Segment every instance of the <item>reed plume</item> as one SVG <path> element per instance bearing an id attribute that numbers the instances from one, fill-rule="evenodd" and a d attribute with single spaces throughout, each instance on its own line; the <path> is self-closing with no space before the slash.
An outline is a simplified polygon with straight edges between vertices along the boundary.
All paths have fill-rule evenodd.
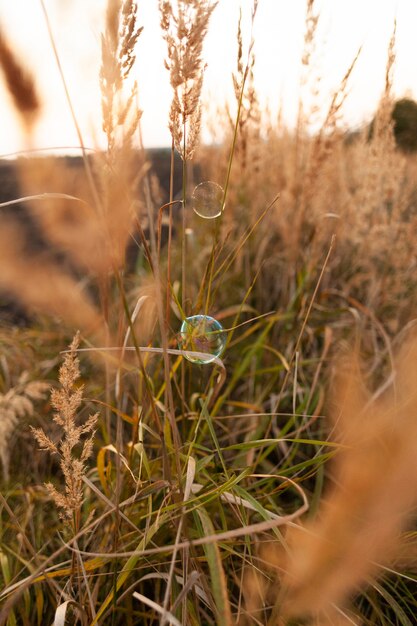
<path id="1" fill-rule="evenodd" d="M 203 43 L 206 35 L 211 15 L 218 3 L 207 0 L 177 0 L 176 5 L 169 0 L 160 0 L 159 5 L 163 35 L 167 44 L 168 54 L 165 65 L 170 74 L 170 82 L 174 92 L 169 115 L 169 127 L 176 148 L 184 161 L 192 158 L 199 136 L 201 124 L 201 104 L 200 100 L 204 74 L 204 66 L 202 56 Z"/>
<path id="2" fill-rule="evenodd" d="M 106 255 L 113 270 L 122 267 L 124 263 L 126 246 L 134 224 L 138 217 L 139 204 L 136 198 L 140 183 L 147 168 L 144 154 L 136 149 L 134 139 L 139 127 L 142 111 L 137 107 L 138 89 L 136 81 L 129 87 L 130 74 L 135 61 L 135 46 L 143 28 L 137 25 L 137 3 L 131 0 L 109 0 L 107 5 L 105 29 L 101 37 L 102 59 L 100 74 L 100 84 L 102 100 L 102 111 L 103 129 L 107 138 L 107 152 L 95 163 L 101 200 L 99 211 L 99 218 L 104 235 Z"/>
<path id="3" fill-rule="evenodd" d="M 85 470 L 85 464 L 92 453 L 95 428 L 98 418 L 98 414 L 91 415 L 83 425 L 77 425 L 77 412 L 82 403 L 83 387 L 76 383 L 80 376 L 79 361 L 76 355 L 79 344 L 79 332 L 74 338 L 65 357 L 59 373 L 60 390 L 53 389 L 51 393 L 51 402 L 55 412 L 53 419 L 62 429 L 62 439 L 55 444 L 42 429 L 33 429 L 33 433 L 38 443 L 41 448 L 59 456 L 61 469 L 65 480 L 65 493 L 60 492 L 50 482 L 46 485 L 49 492 L 61 512 L 63 518 L 77 522 L 83 501 L 83 492 L 82 487 Z M 81 447 L 79 454 L 75 451 Z M 83 441 L 82 436 L 86 436 Z"/>
<path id="4" fill-rule="evenodd" d="M 117 140 L 116 133 L 117 129 L 124 129 L 122 136 L 124 143 L 129 142 L 137 129 L 142 112 L 134 107 L 136 101 L 137 83 L 132 85 L 128 99 L 123 100 L 122 96 L 123 84 L 128 77 L 135 61 L 135 54 L 134 49 L 143 27 L 137 27 L 137 3 L 132 0 L 109 0 L 107 5 L 105 30 L 101 37 L 102 61 L 100 72 L 100 83 L 102 98 L 102 110 L 103 130 L 107 136 L 108 152 L 113 150 Z M 126 132 L 126 120 L 130 115 L 129 126 Z"/>

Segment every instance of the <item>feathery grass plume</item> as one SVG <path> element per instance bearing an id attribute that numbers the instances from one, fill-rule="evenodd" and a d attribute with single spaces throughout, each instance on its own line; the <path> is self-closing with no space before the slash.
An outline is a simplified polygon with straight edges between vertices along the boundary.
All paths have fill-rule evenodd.
<path id="1" fill-rule="evenodd" d="M 76 268 L 100 279 L 107 278 L 114 268 L 123 265 L 126 247 L 137 211 L 133 197 L 133 190 L 137 187 L 138 179 L 142 176 L 141 159 L 131 148 L 118 149 L 113 149 L 113 155 L 109 163 L 107 156 L 95 155 L 91 161 L 97 175 L 96 180 L 100 193 L 100 207 L 96 206 L 84 169 L 53 157 L 20 159 L 18 163 L 20 182 L 28 199 L 26 205 L 40 227 L 44 237 L 62 252 Z"/>
<path id="2" fill-rule="evenodd" d="M 199 137 L 201 122 L 201 106 L 200 99 L 203 82 L 204 68 L 202 57 L 202 49 L 211 15 L 218 3 L 207 0 L 176 0 L 176 7 L 171 0 L 159 0 L 161 24 L 168 50 L 168 57 L 165 62 L 165 66 L 170 73 L 170 82 L 174 92 L 169 118 L 169 127 L 176 148 L 184 161 L 192 158 Z"/>
<path id="3" fill-rule="evenodd" d="M 338 132 L 338 125 L 339 119 L 343 105 L 347 97 L 347 89 L 350 78 L 360 55 L 361 49 L 359 49 L 348 69 L 343 77 L 339 86 L 333 95 L 324 121 L 313 142 L 311 155 L 307 173 L 307 186 L 306 200 L 308 203 L 309 196 L 316 191 L 314 186 L 318 184 L 318 180 L 320 172 L 325 160 L 331 155 L 340 137 L 340 132 Z"/>
<path id="4" fill-rule="evenodd" d="M 138 211 L 137 202 L 134 197 L 140 182 L 147 168 L 143 154 L 133 149 L 133 139 L 139 127 L 142 112 L 137 106 L 137 82 L 133 83 L 126 96 L 126 87 L 135 59 L 134 49 L 143 27 L 137 27 L 137 3 L 130 0 L 109 0 L 107 5 L 105 30 L 101 37 L 102 61 L 100 72 L 100 84 L 102 99 L 102 109 L 103 129 L 107 138 L 107 151 L 96 165 L 102 201 L 100 217 L 104 234 L 106 255 L 114 268 L 123 265 L 127 242 Z"/>
<path id="5" fill-rule="evenodd" d="M 65 492 L 61 494 L 51 483 L 47 484 L 48 491 L 61 511 L 62 517 L 73 521 L 75 525 L 74 531 L 78 530 L 78 518 L 83 501 L 83 492 L 82 487 L 85 470 L 85 464 L 92 452 L 95 429 L 98 418 L 98 413 L 91 415 L 83 425 L 77 425 L 76 419 L 78 410 L 82 402 L 83 386 L 77 386 L 77 381 L 80 377 L 79 360 L 76 355 L 79 344 L 79 332 L 74 337 L 59 373 L 60 390 L 53 389 L 51 393 L 51 403 L 56 412 L 53 419 L 63 430 L 62 440 L 55 444 L 42 429 L 33 429 L 34 436 L 42 449 L 47 450 L 52 454 L 58 454 L 60 458 L 60 465 L 65 481 Z M 81 445 L 81 449 L 78 455 L 76 451 Z M 82 441 L 84 435 L 88 436 Z"/>
<path id="6" fill-rule="evenodd" d="M 26 131 L 29 133 L 32 129 L 39 115 L 41 107 L 40 100 L 33 77 L 17 57 L 1 29 L 0 30 L 0 66 L 9 92 Z"/>
<path id="7" fill-rule="evenodd" d="M 19 378 L 16 385 L 12 387 L 5 392 L 0 394 L 0 458 L 2 466 L 4 479 L 8 482 L 10 473 L 10 438 L 17 427 L 20 419 L 26 416 L 31 417 L 34 413 L 34 406 L 33 401 L 41 400 L 45 398 L 45 394 L 49 386 L 45 383 L 40 381 L 30 381 L 28 372 L 23 372 Z"/>
<path id="8" fill-rule="evenodd" d="M 306 164 L 304 179 L 300 200 L 300 209 L 297 217 L 298 225 L 297 231 L 301 234 L 307 223 L 319 223 L 322 218 L 326 204 L 333 202 L 333 197 L 330 193 L 330 186 L 336 186 L 335 179 L 334 164 L 330 162 L 343 149 L 344 133 L 341 127 L 341 119 L 343 106 L 348 95 L 347 91 L 350 79 L 360 55 L 360 48 L 344 75 L 338 87 L 334 92 L 326 115 L 320 129 L 312 140 Z M 326 241 L 330 240 L 333 234 L 339 234 L 343 227 L 341 223 L 328 221 L 320 228 L 321 234 L 312 239 L 306 260 L 310 267 L 315 267 L 321 254 Z M 339 189 L 343 189 L 342 182 Z"/>
<path id="9" fill-rule="evenodd" d="M 106 21 L 105 32 L 101 35 L 102 61 L 100 72 L 100 83 L 102 98 L 102 108 L 103 130 L 107 136 L 108 148 L 109 153 L 115 147 L 117 130 L 124 126 L 128 117 L 133 113 L 129 128 L 128 133 L 123 133 L 123 140 L 131 139 L 138 126 L 142 111 L 137 110 L 133 112 L 133 107 L 136 97 L 137 84 L 134 83 L 129 96 L 125 101 L 121 98 L 124 82 L 127 78 L 135 61 L 134 49 L 143 27 L 137 27 L 137 3 L 132 0 L 108 0 L 106 15 Z"/>
<path id="10" fill-rule="evenodd" d="M 417 457 L 417 389 L 415 383 L 417 372 L 417 338 L 399 354 L 396 365 L 398 374 L 395 391 L 383 399 L 372 402 L 363 388 L 357 359 L 347 366 L 347 371 L 337 397 L 334 428 L 341 447 L 335 459 L 332 485 L 318 512 L 317 519 L 306 525 L 292 528 L 286 537 L 287 551 L 272 548 L 263 551 L 263 557 L 283 573 L 280 577 L 281 588 L 276 606 L 276 615 L 286 619 L 312 617 L 322 619 L 334 606 L 343 604 L 355 593 L 377 575 L 379 565 L 386 565 L 394 558 L 401 531 L 409 520 L 412 509 L 416 502 L 417 477 L 415 471 L 415 461 Z"/>

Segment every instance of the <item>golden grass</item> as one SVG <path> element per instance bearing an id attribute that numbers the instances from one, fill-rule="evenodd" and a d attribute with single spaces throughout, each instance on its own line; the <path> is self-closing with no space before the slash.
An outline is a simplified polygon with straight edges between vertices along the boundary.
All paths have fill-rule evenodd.
<path id="1" fill-rule="evenodd" d="M 310 132 L 316 111 L 307 112 L 300 100 L 298 123 L 293 132 L 261 112 L 254 84 L 256 69 L 253 38 L 245 52 L 240 23 L 237 35 L 237 70 L 232 78 L 238 111 L 235 122 L 227 109 L 224 114 L 224 145 L 197 148 L 202 109 L 203 43 L 216 2 L 191 0 L 159 1 L 173 96 L 169 122 L 174 145 L 183 159 L 182 242 L 174 234 L 172 177 L 169 203 L 160 207 L 140 142 L 141 112 L 137 105 L 138 86 L 130 80 L 140 28 L 133 0 L 108 0 L 102 39 L 101 96 L 106 152 L 85 158 L 83 172 L 55 159 L 24 159 L 17 164 L 26 207 L 46 242 L 58 255 L 30 248 L 27 235 L 13 216 L 2 216 L 0 235 L 0 286 L 33 312 L 57 318 L 71 336 L 79 328 L 92 361 L 85 360 L 80 385 L 80 337 L 77 333 L 58 373 L 60 388 L 51 395 L 51 420 L 36 417 L 32 401 L 41 398 L 45 383 L 0 380 L 1 458 L 7 479 L 11 433 L 29 417 L 39 446 L 50 452 L 48 486 L 25 484 L 1 499 L 7 520 L 1 539 L 0 565 L 4 581 L 0 624 L 62 622 L 73 606 L 75 624 L 179 623 L 183 626 L 215 625 L 376 624 L 381 616 L 406 621 L 416 606 L 412 596 L 399 597 L 415 579 L 415 532 L 410 531 L 415 498 L 417 342 L 412 332 L 417 289 L 414 252 L 415 240 L 416 156 L 401 154 L 396 147 L 391 119 L 395 29 L 389 45 L 385 86 L 372 128 L 352 137 L 342 128 L 341 113 L 357 59 L 345 70 L 318 132 Z M 208 367 L 185 362 L 178 346 L 179 327 L 188 311 L 204 308 L 224 322 L 228 335 L 224 362 L 217 358 Z M 193 157 L 206 178 L 223 184 L 227 211 L 211 229 L 190 214 L 187 163 Z M 29 137 L 39 109 L 34 80 L 23 71 L 14 51 L 0 35 L 0 65 Z M 317 89 L 313 68 L 319 14 L 314 0 L 307 0 L 302 88 Z M 126 276 L 125 250 L 134 233 L 141 242 L 137 272 Z M 170 213 L 168 249 L 160 244 L 160 221 L 167 207 Z M 13 331 L 7 330 L 3 363 L 13 359 Z M 72 527 L 68 544 L 61 544 L 63 527 L 53 505 Z M 380 574 L 401 567 L 395 582 L 377 580 Z M 85 421 L 80 414 L 82 400 L 95 408 Z M 150 242 L 145 241 L 142 217 L 146 211 Z M 340 356 L 353 341 L 355 358 Z M 43 533 L 46 521 L 51 532 L 46 544 Z M 259 6 L 252 2 L 252 26 Z M 96 365 L 104 354 L 106 367 Z"/>
<path id="2" fill-rule="evenodd" d="M 79 336 L 77 333 L 70 346 L 69 352 L 65 355 L 64 362 L 60 369 L 59 378 L 61 389 L 51 391 L 51 403 L 55 411 L 53 420 L 62 430 L 62 439 L 58 442 L 53 442 L 42 429 L 33 429 L 33 433 L 41 449 L 45 450 L 54 455 L 58 455 L 60 459 L 60 465 L 65 481 L 65 493 L 59 492 L 51 482 L 46 485 L 49 493 L 62 512 L 63 517 L 73 523 L 74 535 L 79 529 L 81 508 L 83 503 L 83 477 L 86 471 L 85 465 L 92 453 L 95 430 L 99 414 L 91 415 L 83 425 L 76 424 L 77 411 L 82 403 L 83 387 L 77 385 L 77 381 L 80 377 L 79 361 L 76 355 L 79 344 Z M 74 451 L 82 444 L 79 456 Z M 82 440 L 82 435 L 87 436 Z"/>
<path id="3" fill-rule="evenodd" d="M 202 57 L 203 42 L 207 32 L 210 16 L 218 3 L 208 0 L 181 2 L 172 2 L 168 0 L 160 0 L 159 4 L 161 19 L 161 27 L 167 44 L 168 54 L 165 66 L 170 73 L 170 81 L 173 91 L 173 98 L 170 111 L 169 126 L 173 139 L 176 148 L 184 160 L 190 160 L 193 156 L 200 133 L 201 123 L 201 105 L 200 100 L 204 74 L 204 65 Z"/>

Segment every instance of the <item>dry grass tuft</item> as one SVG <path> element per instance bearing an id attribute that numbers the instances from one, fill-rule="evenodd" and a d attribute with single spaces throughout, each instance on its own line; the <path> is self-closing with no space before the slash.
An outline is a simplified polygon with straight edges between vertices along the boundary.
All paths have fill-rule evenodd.
<path id="1" fill-rule="evenodd" d="M 117 137 L 117 130 L 123 128 L 123 140 L 125 144 L 131 139 L 137 129 L 142 112 L 134 108 L 137 86 L 135 82 L 126 101 L 121 96 L 124 81 L 127 79 L 135 61 L 134 49 L 143 28 L 137 26 L 137 4 L 131 0 L 109 0 L 107 7 L 105 32 L 101 35 L 102 57 L 102 64 L 100 72 L 100 84 L 102 96 L 102 108 L 103 130 L 107 137 L 109 153 L 115 148 Z M 129 117 L 129 127 L 126 132 L 126 121 Z"/>
<path id="2" fill-rule="evenodd" d="M 85 470 L 85 463 L 92 453 L 95 428 L 98 418 L 98 413 L 90 416 L 84 424 L 77 425 L 76 420 L 77 412 L 82 402 L 83 386 L 77 386 L 77 381 L 80 376 L 79 361 L 76 355 L 79 344 L 79 334 L 77 333 L 70 346 L 69 352 L 65 355 L 63 364 L 60 369 L 59 379 L 62 389 L 51 391 L 51 403 L 56 412 L 53 419 L 62 429 L 63 436 L 60 442 L 54 443 L 42 429 L 33 429 L 34 434 L 41 448 L 48 451 L 52 454 L 58 454 L 60 458 L 60 464 L 65 480 L 65 493 L 59 492 L 50 482 L 46 485 L 57 506 L 62 510 L 62 516 L 74 522 L 75 526 L 74 531 L 78 530 L 78 518 L 83 501 L 83 492 L 82 487 Z M 81 445 L 81 439 L 83 435 L 87 435 L 82 444 L 80 455 L 75 455 L 75 449 Z"/>
<path id="3" fill-rule="evenodd" d="M 195 150 L 199 136 L 201 123 L 201 106 L 200 99 L 203 82 L 204 70 L 202 55 L 203 45 L 211 15 L 218 2 L 212 3 L 208 0 L 195 0 L 177 1 L 176 6 L 169 0 L 160 0 L 159 4 L 161 19 L 161 26 L 168 49 L 168 57 L 165 63 L 166 67 L 170 73 L 170 81 L 174 93 L 170 111 L 169 126 L 176 148 L 184 160 L 191 159 Z"/>

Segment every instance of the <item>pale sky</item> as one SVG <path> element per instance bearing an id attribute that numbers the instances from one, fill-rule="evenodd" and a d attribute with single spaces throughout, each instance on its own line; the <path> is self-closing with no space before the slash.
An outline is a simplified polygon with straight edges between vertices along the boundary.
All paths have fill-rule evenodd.
<path id="1" fill-rule="evenodd" d="M 325 108 L 331 93 L 338 85 L 361 44 L 363 50 L 350 84 L 350 94 L 344 108 L 345 123 L 355 126 L 371 118 L 383 89 L 388 44 L 396 16 L 397 20 L 397 58 L 394 77 L 394 92 L 397 97 L 410 96 L 417 99 L 417 0 L 315 0 L 320 13 L 320 25 L 316 57 L 322 95 L 319 102 Z M 96 148 L 105 145 L 101 130 L 98 76 L 100 61 L 100 37 L 106 0 L 45 0 L 69 89 L 86 145 Z M 298 99 L 306 0 L 260 0 L 255 30 L 255 82 L 261 103 L 276 111 L 281 102 L 285 120 L 290 124 L 294 122 Z M 19 53 L 36 76 L 43 97 L 44 113 L 36 134 L 36 146 L 40 148 L 76 146 L 78 142 L 50 44 L 39 0 L 0 0 L 0 24 Z M 157 0 L 139 0 L 139 23 L 145 27 L 138 43 L 135 76 L 138 80 L 140 104 L 143 111 L 142 126 L 145 146 L 170 145 L 167 119 L 171 96 L 168 74 L 163 65 L 166 48 L 160 32 Z M 236 35 L 239 6 L 248 19 L 252 0 L 221 0 L 213 14 L 205 48 L 206 71 L 204 93 L 212 112 L 232 96 L 231 74 L 236 64 Z M 3 84 L 0 78 L 0 155 L 21 150 L 26 147 Z"/>

